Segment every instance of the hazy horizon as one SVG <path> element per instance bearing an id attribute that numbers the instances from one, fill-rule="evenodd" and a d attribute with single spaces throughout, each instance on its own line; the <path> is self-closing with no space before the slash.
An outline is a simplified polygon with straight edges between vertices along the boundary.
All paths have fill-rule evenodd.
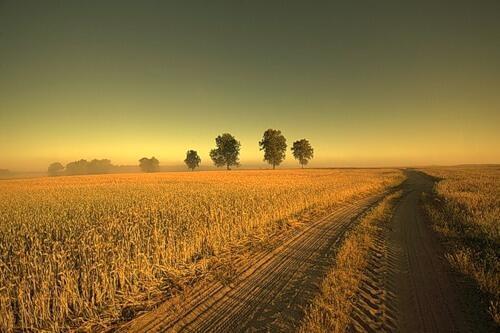
<path id="1" fill-rule="evenodd" d="M 335 165 L 327 164 L 312 163 L 304 169 L 372 169 L 411 168 L 442 167 L 451 168 L 458 167 L 491 166 L 493 167 L 500 166 L 500 163 L 481 163 L 477 164 L 473 163 L 457 164 L 377 164 L 369 163 L 347 164 L 349 163 Z M 36 169 L 20 168 L 10 169 L 0 168 L 0 170 L 7 170 L 9 173 L 3 176 L 19 176 L 23 179 L 23 175 L 33 174 L 38 176 L 47 174 L 47 168 Z M 272 166 L 265 162 L 259 161 L 252 163 L 245 163 L 231 168 L 231 171 L 266 170 L 272 170 Z M 138 164 L 113 164 L 113 168 L 106 174 L 133 173 L 143 173 Z M 191 172 L 184 163 L 178 163 L 176 164 L 160 164 L 159 172 Z M 226 168 L 215 167 L 211 161 L 199 166 L 195 171 L 226 171 Z M 300 165 L 291 161 L 284 161 L 276 170 L 301 169 Z"/>
<path id="2" fill-rule="evenodd" d="M 363 5 L 326 3 L 246 3 L 219 2 L 206 4 L 135 2 L 75 2 L 1 1 L 0 9 L 0 168 L 16 171 L 44 171 L 51 162 L 67 163 L 79 159 L 107 158 L 117 165 L 135 165 L 142 156 L 156 156 L 163 165 L 181 165 L 188 149 L 198 150 L 204 166 L 211 164 L 208 154 L 217 135 L 228 131 L 241 141 L 241 165 L 265 165 L 257 143 L 267 128 L 280 129 L 287 139 L 288 147 L 284 167 L 296 166 L 289 149 L 294 140 L 308 138 L 316 151 L 310 167 L 442 165 L 500 163 L 500 93 L 500 36 L 499 3 L 494 1 L 467 4 L 452 2 L 403 4 L 396 1 L 370 2 Z"/>

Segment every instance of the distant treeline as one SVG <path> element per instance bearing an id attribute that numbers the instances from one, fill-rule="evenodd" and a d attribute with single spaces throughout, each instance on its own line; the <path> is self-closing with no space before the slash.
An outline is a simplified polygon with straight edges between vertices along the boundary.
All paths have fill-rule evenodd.
<path id="1" fill-rule="evenodd" d="M 57 162 L 51 164 L 48 169 L 48 173 L 52 176 L 61 175 L 71 175 L 102 174 L 111 172 L 114 167 L 109 159 L 96 159 L 89 161 L 82 159 L 77 161 L 71 162 L 64 167 L 61 163 Z M 239 166 L 239 158 L 241 146 L 240 142 L 232 135 L 228 133 L 223 133 L 215 138 L 216 147 L 210 151 L 209 155 L 216 167 L 224 167 L 228 170 L 233 166 Z M 280 130 L 269 129 L 264 132 L 262 140 L 258 143 L 261 151 L 264 152 L 263 160 L 273 166 L 273 169 L 284 161 L 287 147 L 286 140 Z M 298 161 L 302 168 L 314 157 L 314 151 L 311 145 L 307 139 L 301 139 L 294 142 L 291 148 L 292 154 Z M 144 157 L 139 160 L 139 167 L 144 172 L 155 172 L 159 171 L 160 161 L 154 157 L 148 158 Z M 187 151 L 184 162 L 189 169 L 193 170 L 201 165 L 201 159 L 196 150 L 191 149 Z"/>
<path id="2" fill-rule="evenodd" d="M 51 164 L 48 169 L 48 173 L 52 176 L 64 174 L 69 175 L 75 175 L 98 174 L 102 174 L 111 172 L 113 167 L 114 167 L 109 159 L 94 159 L 90 161 L 90 162 L 84 159 L 80 159 L 82 160 L 74 161 L 69 163 L 64 167 L 61 163 L 57 162 Z"/>

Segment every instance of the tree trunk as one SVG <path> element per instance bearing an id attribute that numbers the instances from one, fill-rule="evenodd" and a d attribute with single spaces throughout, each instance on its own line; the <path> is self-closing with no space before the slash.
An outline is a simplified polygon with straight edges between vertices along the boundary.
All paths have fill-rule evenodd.
<path id="1" fill-rule="evenodd" d="M 230 170 L 230 166 L 231 165 L 227 164 L 227 170 Z"/>
<path id="2" fill-rule="evenodd" d="M 273 170 L 275 170 L 275 164 L 273 162 Z"/>

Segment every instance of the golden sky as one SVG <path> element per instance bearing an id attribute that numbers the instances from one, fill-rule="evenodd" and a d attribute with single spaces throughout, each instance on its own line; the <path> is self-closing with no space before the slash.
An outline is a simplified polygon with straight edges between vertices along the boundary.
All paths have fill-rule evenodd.
<path id="1" fill-rule="evenodd" d="M 0 167 L 15 170 L 43 170 L 52 161 L 68 162 L 80 158 L 109 158 L 116 164 L 136 164 L 139 157 L 155 155 L 164 166 L 181 164 L 187 149 L 199 150 L 203 164 L 210 164 L 208 154 L 218 133 L 230 132 L 242 142 L 241 163 L 249 165 L 263 164 L 258 142 L 266 128 L 280 128 L 290 144 L 300 138 L 308 138 L 315 149 L 315 158 L 310 166 L 356 166 L 500 163 L 500 33 L 499 4 L 495 1 L 463 4 L 451 2 L 403 4 L 397 0 L 351 4 L 274 2 L 238 4 L 223 2 L 199 4 L 159 4 L 151 2 L 29 2 L 5 1 L 0 3 Z M 288 152 L 287 163 L 295 163 Z"/>

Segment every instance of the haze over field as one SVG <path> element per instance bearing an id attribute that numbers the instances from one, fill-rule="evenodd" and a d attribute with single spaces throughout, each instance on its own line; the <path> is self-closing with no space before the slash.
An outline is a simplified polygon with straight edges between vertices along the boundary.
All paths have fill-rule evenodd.
<path id="1" fill-rule="evenodd" d="M 368 2 L 364 5 L 323 3 L 239 3 L 223 2 L 199 4 L 110 1 L 105 2 L 0 1 L 0 169 L 31 171 L 45 170 L 50 162 L 59 161 L 64 163 L 81 158 L 108 158 L 118 165 L 135 165 L 142 156 L 156 156 L 163 165 L 181 165 L 187 149 L 197 149 L 205 166 L 211 164 L 208 154 L 218 133 L 229 132 L 242 142 L 241 165 L 265 166 L 257 143 L 267 128 L 279 128 L 286 137 L 288 145 L 303 137 L 310 139 L 316 151 L 310 166 L 354 166 L 500 163 L 500 110 L 500 26 L 498 1 L 467 2 L 446 1 L 409 4 L 396 1 Z M 288 150 L 285 165 L 297 165 Z"/>

